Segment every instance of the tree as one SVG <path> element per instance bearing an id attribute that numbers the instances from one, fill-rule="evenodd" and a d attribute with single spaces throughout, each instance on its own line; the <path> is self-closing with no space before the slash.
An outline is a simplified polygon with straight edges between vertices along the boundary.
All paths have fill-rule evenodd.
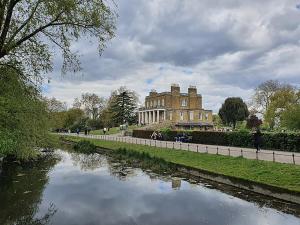
<path id="1" fill-rule="evenodd" d="M 92 118 L 93 119 L 97 119 L 101 111 L 102 110 L 103 110 L 105 104 L 105 100 L 103 97 L 99 97 L 99 96 L 93 93 L 83 93 L 80 100 L 79 100 L 76 98 L 74 102 L 73 107 L 76 106 L 80 108 L 81 107 L 83 108 L 87 116 Z"/>
<path id="2" fill-rule="evenodd" d="M 53 112 L 60 112 L 65 111 L 67 110 L 67 106 L 66 102 L 62 102 L 53 97 L 54 98 L 45 98 L 45 102 L 46 100 L 47 107 L 50 113 Z"/>
<path id="3" fill-rule="evenodd" d="M 116 14 L 113 9 L 114 3 L 110 4 L 106 1 L 96 0 L 83 1 L 75 0 L 0 0 L 0 64 L 19 68 L 27 77 L 30 75 L 40 76 L 42 71 L 48 71 L 52 68 L 51 59 L 55 51 L 51 50 L 55 47 L 62 51 L 63 63 L 62 71 L 72 70 L 76 71 L 80 69 L 80 65 L 77 54 L 71 51 L 71 43 L 78 40 L 83 36 L 94 38 L 98 39 L 98 46 L 100 54 L 105 46 L 106 41 L 114 36 Z"/>
<path id="4" fill-rule="evenodd" d="M 83 118 L 84 118 L 84 112 L 80 109 L 70 109 L 66 112 L 66 116 L 64 126 L 65 128 L 70 129 Z"/>
<path id="5" fill-rule="evenodd" d="M 253 97 L 253 100 L 255 107 L 259 113 L 264 113 L 267 109 L 269 106 L 271 99 L 275 92 L 279 90 L 281 86 L 280 82 L 276 80 L 269 80 L 262 83 L 255 89 L 255 93 Z"/>
<path id="6" fill-rule="evenodd" d="M 114 123 L 118 124 L 119 125 L 125 123 L 135 123 L 136 121 L 136 112 L 138 99 L 137 95 L 134 91 L 130 90 L 129 90 L 125 87 L 120 87 L 119 89 L 113 92 L 110 98 L 110 106 L 109 110 L 112 114 Z"/>
<path id="7" fill-rule="evenodd" d="M 48 144 L 49 137 L 48 131 L 49 127 L 48 114 L 45 102 L 42 97 L 38 89 L 22 78 L 22 74 L 17 74 L 15 70 L 8 68 L 0 67 L 0 146 L 0 155 L 5 156 L 12 155 L 20 159 L 27 159 L 36 156 L 38 152 L 36 147 L 42 147 Z"/>
<path id="8" fill-rule="evenodd" d="M 300 91 L 298 91 L 294 88 L 290 87 L 286 87 L 276 92 L 271 98 L 271 102 L 265 114 L 264 118 L 271 128 L 274 128 L 275 126 L 280 127 L 281 119 L 283 112 L 287 111 L 291 107 L 294 105 L 300 104 Z"/>
<path id="9" fill-rule="evenodd" d="M 241 98 L 236 97 L 232 97 L 226 99 L 219 111 L 219 115 L 224 124 L 228 125 L 232 125 L 234 129 L 235 129 L 237 121 L 242 121 L 246 119 L 248 117 L 249 113 L 247 106 L 243 101 Z"/>
<path id="10" fill-rule="evenodd" d="M 300 130 L 300 104 L 296 104 L 291 106 L 288 109 L 282 113 L 282 118 L 281 116 L 282 122 L 282 126 L 292 130 Z"/>
<path id="11" fill-rule="evenodd" d="M 294 90 L 293 86 L 289 84 L 280 83 L 279 81 L 275 80 L 268 80 L 259 85 L 255 90 L 255 93 L 252 98 L 253 104 L 252 111 L 253 109 L 255 114 L 256 113 L 265 114 L 269 107 L 271 103 L 272 99 L 276 92 L 283 90 Z"/>
<path id="12" fill-rule="evenodd" d="M 218 114 L 214 114 L 213 117 L 213 123 L 215 127 L 221 127 L 223 125 L 222 122 L 222 121 L 219 115 Z"/>
<path id="13" fill-rule="evenodd" d="M 261 125 L 262 125 L 262 120 L 257 117 L 257 116 L 252 114 L 247 120 L 247 122 L 246 126 L 248 129 L 257 128 Z"/>

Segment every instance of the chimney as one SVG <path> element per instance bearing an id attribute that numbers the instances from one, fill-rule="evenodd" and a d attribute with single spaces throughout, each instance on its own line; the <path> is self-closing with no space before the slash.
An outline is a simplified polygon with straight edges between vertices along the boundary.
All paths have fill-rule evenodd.
<path id="1" fill-rule="evenodd" d="M 157 94 L 157 91 L 155 89 L 151 89 L 150 94 L 150 96 L 153 96 Z"/>
<path id="2" fill-rule="evenodd" d="M 188 95 L 191 96 L 197 96 L 197 90 L 196 86 L 194 86 L 190 85 L 188 89 Z"/>
<path id="3" fill-rule="evenodd" d="M 178 84 L 172 84 L 171 87 L 171 93 L 174 94 L 180 94 L 180 88 Z"/>

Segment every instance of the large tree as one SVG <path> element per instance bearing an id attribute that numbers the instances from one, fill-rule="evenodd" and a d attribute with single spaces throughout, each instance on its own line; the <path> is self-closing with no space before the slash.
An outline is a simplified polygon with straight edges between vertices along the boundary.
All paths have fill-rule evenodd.
<path id="1" fill-rule="evenodd" d="M 242 121 L 246 119 L 248 117 L 249 113 L 247 105 L 245 104 L 241 98 L 237 97 L 231 97 L 226 99 L 219 111 L 219 115 L 224 124 L 228 125 L 232 125 L 235 130 L 236 124 L 238 121 Z"/>
<path id="2" fill-rule="evenodd" d="M 138 100 L 138 96 L 137 95 L 134 91 L 130 90 L 125 87 L 120 87 L 119 89 L 113 92 L 110 98 L 109 103 L 109 110 L 112 114 L 114 123 L 119 125 L 125 123 L 135 123 L 136 121 L 136 112 Z"/>
<path id="3" fill-rule="evenodd" d="M 294 88 L 290 87 L 285 87 L 275 93 L 271 98 L 270 104 L 265 114 L 264 118 L 271 128 L 275 126 L 279 127 L 282 119 L 281 117 L 282 117 L 283 112 L 290 110 L 292 106 L 300 104 L 300 91 Z"/>
<path id="4" fill-rule="evenodd" d="M 293 86 L 279 82 L 278 80 L 267 80 L 259 85 L 255 90 L 255 92 L 252 98 L 253 105 L 252 110 L 256 113 L 265 114 L 271 104 L 272 98 L 275 94 L 277 92 L 281 90 L 293 89 Z"/>
<path id="5" fill-rule="evenodd" d="M 80 100 L 77 98 L 75 98 L 73 105 L 74 108 L 82 108 L 85 112 L 87 116 L 93 119 L 97 119 L 104 108 L 106 102 L 104 98 L 97 95 L 93 93 L 83 93 Z"/>
<path id="6" fill-rule="evenodd" d="M 47 106 L 48 110 L 50 113 L 55 112 L 60 112 L 65 111 L 67 110 L 67 106 L 66 102 L 62 102 L 57 99 L 53 97 L 51 98 L 45 98 L 45 99 Z"/>
<path id="7" fill-rule="evenodd" d="M 80 65 L 77 53 L 71 51 L 71 43 L 78 40 L 83 36 L 90 37 L 98 40 L 98 46 L 100 53 L 103 49 L 106 41 L 114 36 L 116 14 L 113 9 L 115 7 L 113 1 L 91 0 L 0 0 L 0 64 L 15 67 L 22 70 L 25 75 L 33 75 L 40 77 L 42 71 L 49 71 L 52 67 L 51 63 L 54 52 L 53 47 L 57 48 L 61 51 L 63 58 L 63 71 L 72 70 L 80 70 Z"/>

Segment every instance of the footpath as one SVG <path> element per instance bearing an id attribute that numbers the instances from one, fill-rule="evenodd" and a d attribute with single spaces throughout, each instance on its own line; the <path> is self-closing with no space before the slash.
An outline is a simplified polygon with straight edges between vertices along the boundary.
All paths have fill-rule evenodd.
<path id="1" fill-rule="evenodd" d="M 225 155 L 233 157 L 243 157 L 243 158 L 260 160 L 277 162 L 282 163 L 295 164 L 300 165 L 300 153 L 293 152 L 279 151 L 267 150 L 263 149 L 257 153 L 255 149 L 250 148 L 246 148 L 222 146 L 208 145 L 191 143 L 187 143 L 167 141 L 156 140 L 137 138 L 125 136 L 125 137 L 118 135 L 88 135 L 71 133 L 64 133 L 60 135 L 81 137 L 88 138 L 104 140 L 113 141 L 143 145 L 157 147 L 173 149 L 191 151 L 195 152 L 212 154 Z"/>

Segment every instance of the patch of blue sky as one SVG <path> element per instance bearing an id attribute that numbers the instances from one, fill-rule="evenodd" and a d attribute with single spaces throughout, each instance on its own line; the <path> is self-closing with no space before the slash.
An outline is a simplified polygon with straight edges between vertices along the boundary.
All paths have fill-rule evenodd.
<path id="1" fill-rule="evenodd" d="M 50 86 L 49 85 L 45 83 L 45 84 L 42 85 L 41 89 L 43 94 L 46 94 L 50 92 Z"/>

